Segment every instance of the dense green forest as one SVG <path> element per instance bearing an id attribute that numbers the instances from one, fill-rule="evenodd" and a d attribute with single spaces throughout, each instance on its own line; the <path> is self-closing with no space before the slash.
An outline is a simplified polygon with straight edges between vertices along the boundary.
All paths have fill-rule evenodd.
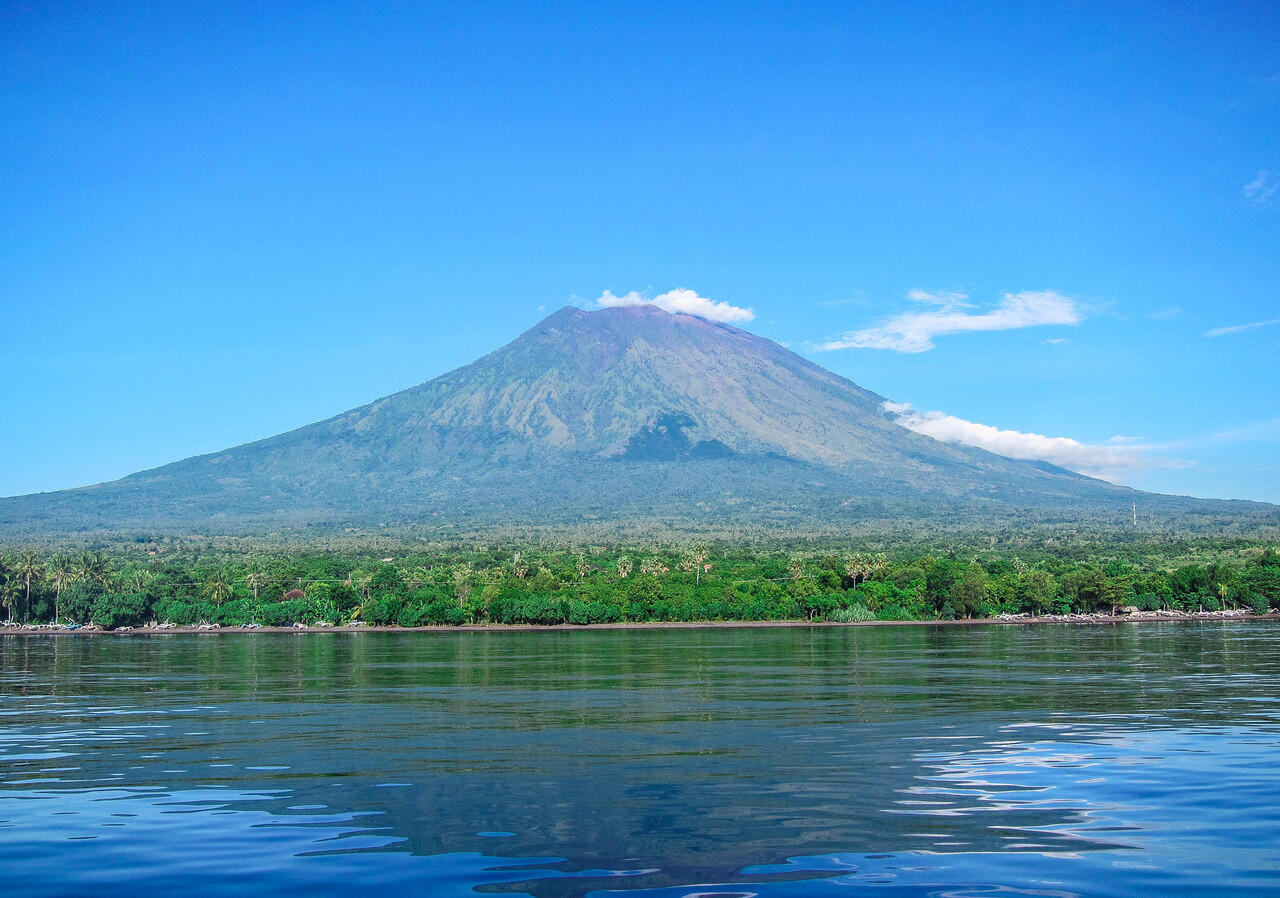
<path id="1" fill-rule="evenodd" d="M 157 623 L 222 625 L 362 622 L 375 625 L 584 624 L 631 621 L 942 620 L 1026 613 L 1116 612 L 1127 607 L 1197 611 L 1240 608 L 1263 614 L 1280 603 L 1280 553 L 1261 544 L 1153 550 L 1136 545 L 1102 555 L 1067 546 L 1026 552 L 956 550 L 884 552 L 820 548 L 755 550 L 697 542 L 669 548 L 518 549 L 480 545 L 407 549 L 254 552 L 157 546 L 65 553 L 18 550 L 0 556 L 0 601 L 10 623 L 93 623 L 108 629 Z"/>

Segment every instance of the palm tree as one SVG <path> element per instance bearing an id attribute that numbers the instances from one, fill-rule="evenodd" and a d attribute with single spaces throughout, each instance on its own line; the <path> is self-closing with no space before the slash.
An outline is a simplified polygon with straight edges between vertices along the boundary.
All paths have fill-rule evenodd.
<path id="1" fill-rule="evenodd" d="M 696 585 L 700 585 L 700 578 L 708 553 L 708 548 L 705 543 L 700 541 L 694 543 L 689 550 L 689 559 L 695 565 Z"/>
<path id="2" fill-rule="evenodd" d="M 792 554 L 788 561 L 788 571 L 792 580 L 799 580 L 804 576 L 805 560 L 803 556 L 799 554 Z"/>
<path id="3" fill-rule="evenodd" d="M 847 577 L 857 585 L 869 579 L 873 575 L 883 570 L 887 563 L 884 553 L 872 553 L 859 551 L 850 554 L 845 560 L 844 572 Z"/>
<path id="4" fill-rule="evenodd" d="M 17 579 L 11 574 L 0 575 L 0 603 L 7 609 L 7 624 L 13 624 L 12 614 L 15 600 L 20 593 Z"/>
<path id="5" fill-rule="evenodd" d="M 62 592 L 76 581 L 77 577 L 75 564 L 72 558 L 64 554 L 57 554 L 52 558 L 49 569 L 49 580 L 55 591 L 54 625 L 58 624 L 60 617 L 60 603 Z"/>
<path id="6" fill-rule="evenodd" d="M 646 574 L 657 576 L 667 572 L 669 569 L 659 557 L 647 557 L 640 563 L 640 572 Z"/>
<path id="7" fill-rule="evenodd" d="M 93 583 L 107 589 L 111 585 L 112 575 L 111 566 L 109 561 L 101 551 L 91 553 L 85 552 L 77 559 L 75 566 L 76 580 Z"/>
<path id="8" fill-rule="evenodd" d="M 628 577 L 633 568 L 633 563 L 631 557 L 627 555 L 622 555 L 617 561 L 616 565 L 619 576 L 624 580 Z"/>
<path id="9" fill-rule="evenodd" d="M 44 568 L 39 556 L 34 551 L 25 551 L 18 557 L 15 570 L 20 580 L 24 581 L 25 591 L 25 610 L 20 614 L 20 618 L 30 616 L 31 608 L 31 585 L 33 580 L 38 581 L 44 574 Z"/>
<path id="10" fill-rule="evenodd" d="M 203 594 L 207 596 L 216 604 L 220 605 L 234 594 L 234 587 L 228 574 L 224 571 L 219 571 L 212 576 L 205 583 L 202 590 Z"/>
<path id="11" fill-rule="evenodd" d="M 11 569 L 11 559 L 6 556 L 0 558 L 0 605 L 4 606 L 7 611 L 7 623 L 12 623 L 12 612 L 13 600 L 17 591 L 15 576 Z"/>
<path id="12" fill-rule="evenodd" d="M 420 589 L 428 582 L 430 575 L 429 571 L 420 565 L 411 569 L 402 571 L 402 578 L 406 587 L 411 590 L 416 590 Z"/>
<path id="13" fill-rule="evenodd" d="M 267 575 L 259 568 L 254 566 L 245 574 L 244 578 L 245 584 L 249 587 L 252 592 L 255 604 L 258 602 L 260 590 L 267 584 Z"/>
<path id="14" fill-rule="evenodd" d="M 155 574 L 143 568 L 133 568 L 122 575 L 125 583 L 136 593 L 144 593 L 153 581 L 155 577 Z"/>
<path id="15" fill-rule="evenodd" d="M 369 601 L 372 575 L 365 571 L 357 569 L 351 571 L 348 575 L 345 585 L 356 589 L 361 595 L 365 602 Z"/>
<path id="16" fill-rule="evenodd" d="M 452 567 L 452 577 L 455 589 L 455 594 L 460 607 L 465 607 L 465 601 L 471 590 L 471 580 L 472 570 L 469 564 L 457 564 Z"/>

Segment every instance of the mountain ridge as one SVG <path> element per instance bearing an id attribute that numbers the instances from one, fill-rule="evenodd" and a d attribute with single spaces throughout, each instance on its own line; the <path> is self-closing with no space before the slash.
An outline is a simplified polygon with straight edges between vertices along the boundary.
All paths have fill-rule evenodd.
<path id="1" fill-rule="evenodd" d="M 979 449 L 943 443 L 895 424 L 883 411 L 884 398 L 762 337 L 728 325 L 644 306 L 586 311 L 566 305 L 496 351 L 431 380 L 283 434 L 174 462 L 100 485 L 0 500 L 0 533 L 137 529 L 252 533 L 274 528 L 383 524 L 484 529 L 490 525 L 654 522 L 676 529 L 734 522 L 804 530 L 818 525 L 912 516 L 925 520 L 980 519 L 1006 509 L 1071 520 L 1116 519 L 1134 500 L 1161 512 L 1217 515 L 1277 507 L 1145 494 L 1039 462 L 1008 459 Z"/>

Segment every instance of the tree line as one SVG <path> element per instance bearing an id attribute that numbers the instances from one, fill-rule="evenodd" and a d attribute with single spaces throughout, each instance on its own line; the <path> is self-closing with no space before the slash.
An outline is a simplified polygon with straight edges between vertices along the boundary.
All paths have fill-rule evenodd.
<path id="1" fill-rule="evenodd" d="M 679 548 L 527 550 L 481 547 L 377 556 L 336 552 L 298 552 L 274 555 L 194 554 L 157 560 L 95 552 L 49 554 L 26 550 L 0 556 L 0 601 L 7 623 L 92 623 L 108 629 L 152 623 L 242 625 L 273 625 L 364 622 L 373 625 L 580 624 L 632 621 L 941 620 L 1027 613 L 1036 615 L 1166 609 L 1190 611 L 1240 608 L 1263 614 L 1280 604 L 1280 553 L 1263 545 L 1214 559 L 1177 563 L 1145 563 L 1118 557 L 1108 559 L 931 552 L 897 555 L 865 551 L 756 551 L 696 542 Z"/>

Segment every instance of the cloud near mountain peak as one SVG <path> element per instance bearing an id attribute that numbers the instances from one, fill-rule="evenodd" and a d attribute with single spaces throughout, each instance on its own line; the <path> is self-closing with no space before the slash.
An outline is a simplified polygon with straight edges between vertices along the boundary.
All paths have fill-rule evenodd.
<path id="1" fill-rule="evenodd" d="M 594 302 L 595 308 L 607 308 L 652 305 L 671 313 L 688 314 L 712 321 L 729 323 L 752 321 L 755 316 L 752 309 L 735 306 L 723 301 L 715 301 L 699 295 L 696 291 L 680 287 L 650 298 L 636 291 L 631 291 L 619 296 L 606 289 Z"/>

